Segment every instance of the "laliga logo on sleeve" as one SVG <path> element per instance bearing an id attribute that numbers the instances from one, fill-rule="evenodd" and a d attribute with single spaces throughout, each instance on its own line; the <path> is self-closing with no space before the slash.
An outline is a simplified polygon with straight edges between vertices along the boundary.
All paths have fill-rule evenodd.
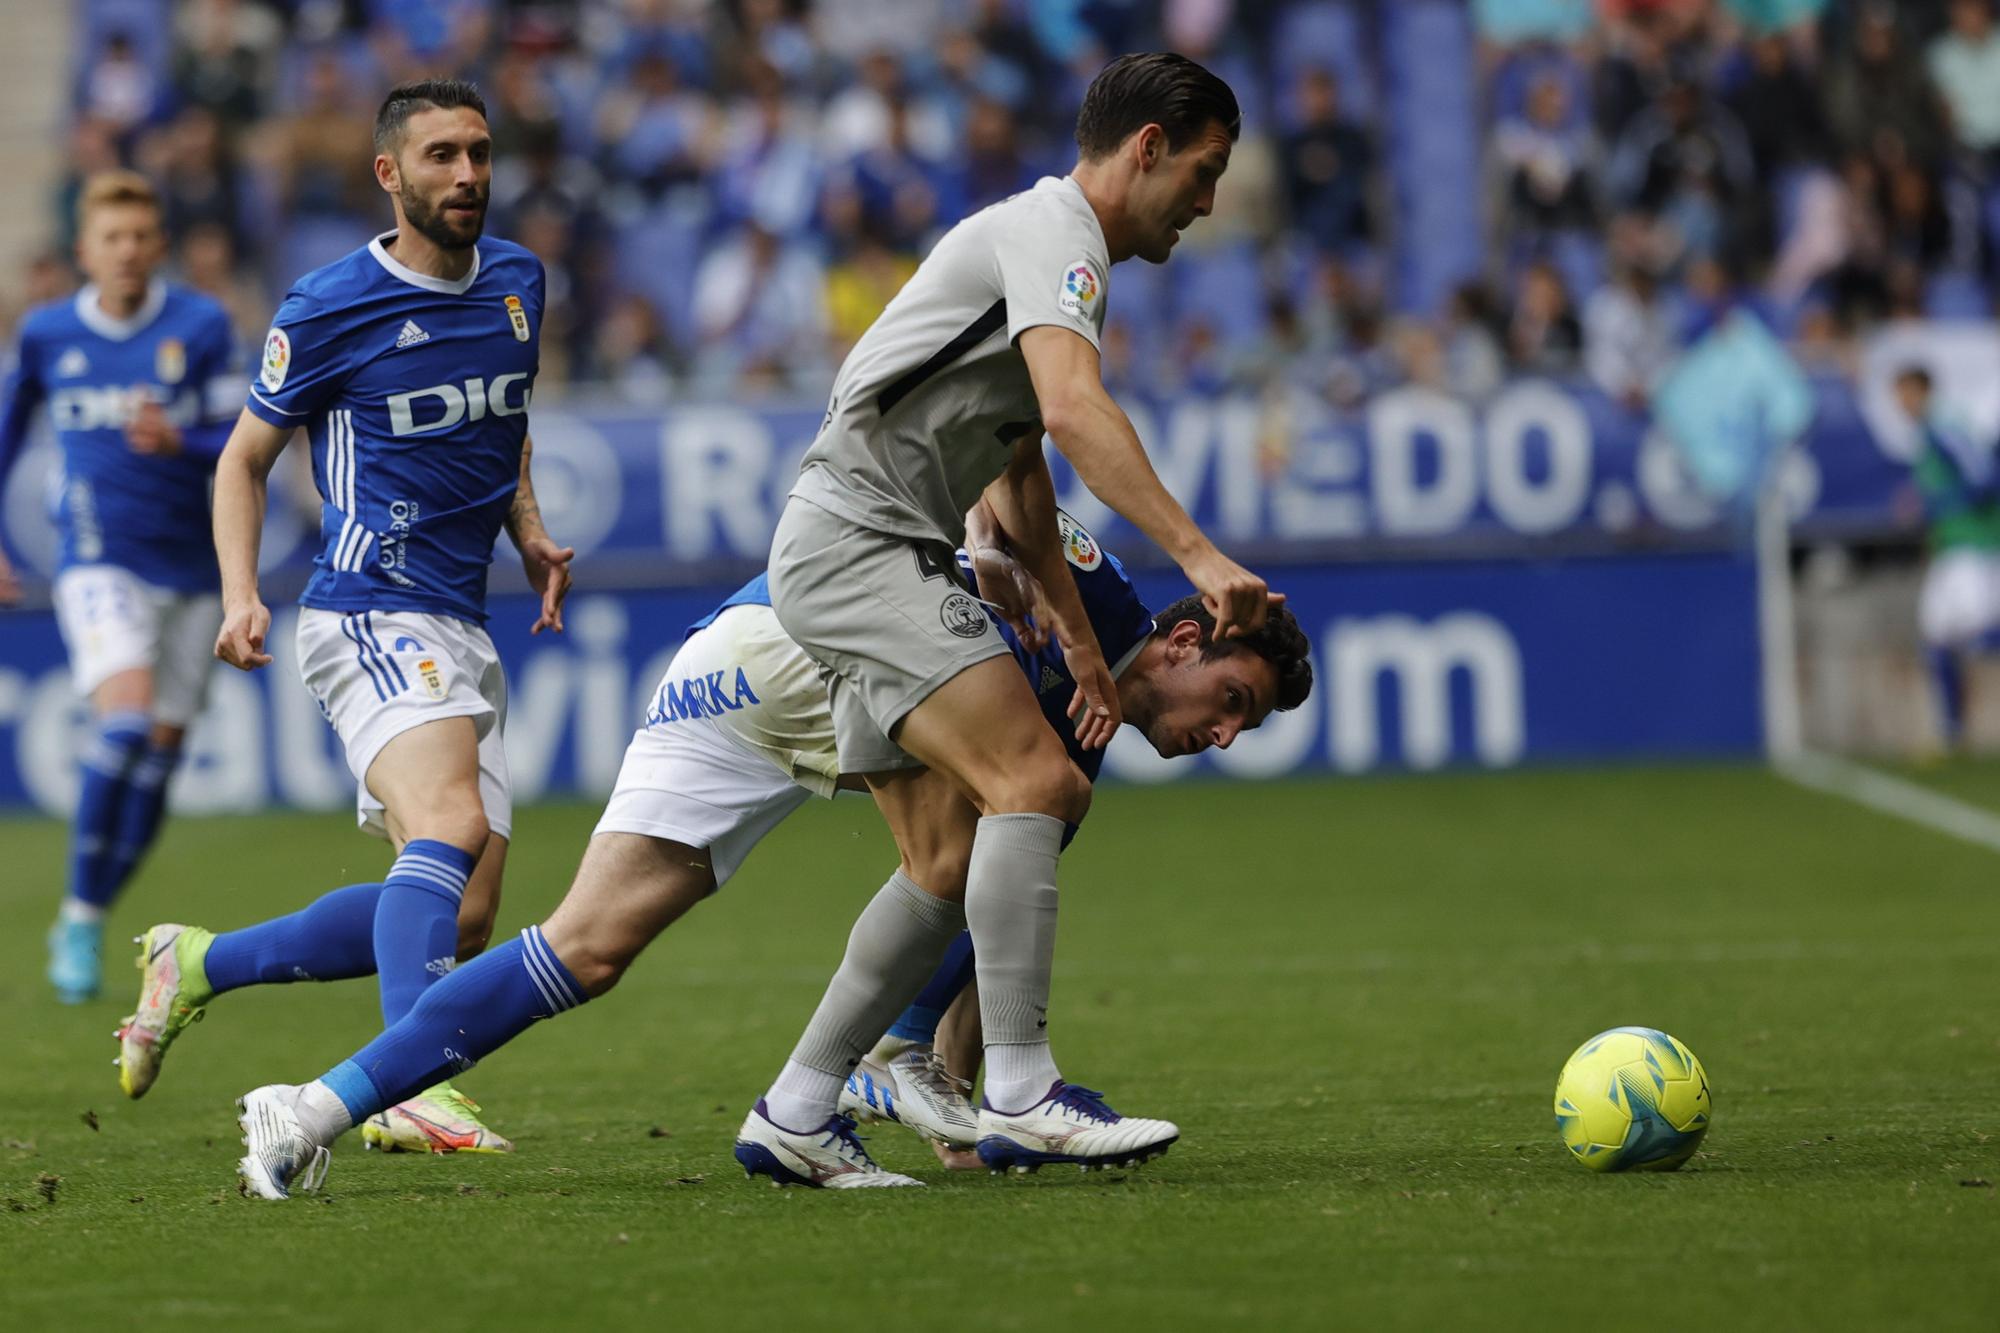
<path id="1" fill-rule="evenodd" d="M 1058 510 L 1059 532 L 1067 561 L 1080 570 L 1087 572 L 1094 570 L 1102 563 L 1103 556 L 1101 548 L 1094 538 L 1065 512 Z"/>
<path id="2" fill-rule="evenodd" d="M 1086 259 L 1077 259 L 1067 267 L 1059 288 L 1057 302 L 1059 310 L 1080 320 L 1090 322 L 1101 288 L 1101 283 L 1091 262 Z"/>
<path id="3" fill-rule="evenodd" d="M 282 329 L 274 327 L 268 333 L 264 348 L 259 380 L 267 390 L 275 392 L 280 389 L 286 378 L 292 355 L 288 337 Z"/>
<path id="4" fill-rule="evenodd" d="M 505 303 L 514 335 L 519 342 L 526 342 L 530 340 L 530 330 L 521 299 L 516 295 L 511 294 L 505 297 Z"/>

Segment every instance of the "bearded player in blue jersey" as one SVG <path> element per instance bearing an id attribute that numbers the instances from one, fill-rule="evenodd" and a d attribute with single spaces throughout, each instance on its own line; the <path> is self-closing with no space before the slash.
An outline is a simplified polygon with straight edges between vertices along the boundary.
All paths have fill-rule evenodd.
<path id="1" fill-rule="evenodd" d="M 234 375 L 229 319 L 216 301 L 156 276 L 167 252 L 160 203 L 150 183 L 137 173 L 115 170 L 86 181 L 78 205 L 77 259 L 89 283 L 76 296 L 29 312 L 0 409 L 0 491 L 38 409 L 45 404 L 61 455 L 61 479 L 53 514 L 60 542 L 54 600 L 77 691 L 89 701 L 94 731 L 83 752 L 65 899 L 49 936 L 49 979 L 64 1002 L 82 1002 L 100 991 L 102 921 L 161 827 L 167 783 L 179 760 L 186 728 L 201 707 L 212 662 L 209 649 L 221 618 L 218 575 L 209 533 L 209 480 L 242 396 L 242 381 Z M 17 599 L 19 587 L 0 550 L 0 603 Z"/>
<path id="2" fill-rule="evenodd" d="M 239 1169 L 247 1190 L 274 1200 L 318 1185 L 334 1138 L 420 1086 L 481 1059 L 542 1018 L 558 1015 L 609 990 L 657 934 L 729 880 L 759 841 L 810 797 L 860 783 L 841 776 L 827 691 L 817 666 L 777 623 L 761 575 L 695 626 L 659 684 L 568 894 L 551 917 L 448 976 L 382 1036 L 308 1085 L 259 1087 L 243 1100 L 246 1152 Z M 1110 662 L 1124 717 L 1164 756 L 1226 746 L 1277 708 L 1295 707 L 1311 688 L 1306 639 L 1281 607 L 1257 634 L 1216 643 L 1213 620 L 1193 596 L 1150 615 L 1117 561 L 1065 517 L 1063 529 L 1081 603 Z M 1016 612 L 1005 637 L 1055 725 L 1093 776 L 1102 756 L 1076 740 L 1068 715 L 1078 690 L 1061 651 L 1018 614 L 1033 600 L 1031 583 L 1003 553 L 982 545 L 981 588 Z M 791 1144 L 758 1145 L 755 1167 L 785 1182 L 837 1188 L 917 1183 L 876 1167 L 853 1133 L 853 1121 L 836 1113 L 796 1153 Z M 921 885 L 964 877 L 974 812 L 941 808 L 924 844 L 902 847 L 909 911 L 923 910 Z M 921 1071 L 898 1071 L 909 1089 L 894 1116 L 934 1140 L 964 1147 L 975 1121 L 964 1096 L 945 1083 L 924 1090 Z M 929 988 L 940 996 L 962 984 L 957 962 Z M 968 521 L 968 542 L 978 543 L 990 524 Z M 941 578 L 956 574 L 947 551 L 937 561 Z M 984 614 L 965 588 L 971 614 Z"/>
<path id="3" fill-rule="evenodd" d="M 543 605 L 533 630 L 559 629 L 572 551 L 556 546 L 544 529 L 531 485 L 527 410 L 537 368 L 545 282 L 542 264 L 522 246 L 481 237 L 489 193 L 491 141 L 482 100 L 469 83 L 428 79 L 391 90 L 375 119 L 375 178 L 392 199 L 397 226 L 362 249 L 299 280 L 276 313 L 254 388 L 216 471 L 215 548 L 221 567 L 224 617 L 214 654 L 243 671 L 267 666 L 270 613 L 258 595 L 257 560 L 268 473 L 298 428 L 307 430 L 322 507 L 323 548 L 302 597 L 296 644 L 299 672 L 340 739 L 357 782 L 361 824 L 391 839 L 398 853 L 383 882 L 340 887 L 293 915 L 218 936 L 177 925 L 156 925 L 143 936 L 141 1005 L 121 1032 L 120 1083 L 135 1098 L 151 1085 L 167 1042 L 192 1016 L 202 997 L 182 980 L 198 975 L 214 993 L 258 982 L 378 976 L 385 1025 L 396 1023 L 429 985 L 484 945 L 496 912 L 512 811 L 502 740 L 508 698 L 501 663 L 484 627 L 487 572 L 501 527 L 510 533 Z M 447 1083 L 388 1108 L 367 1131 L 377 1146 L 488 1151 L 511 1149 Z"/>

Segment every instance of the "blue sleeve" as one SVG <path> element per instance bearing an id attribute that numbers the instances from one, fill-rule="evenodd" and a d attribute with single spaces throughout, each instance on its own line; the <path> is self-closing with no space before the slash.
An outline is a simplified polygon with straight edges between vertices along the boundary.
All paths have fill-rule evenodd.
<path id="1" fill-rule="evenodd" d="M 293 292 L 280 307 L 265 340 L 255 383 L 251 387 L 247 407 L 256 415 L 276 427 L 299 427 L 335 400 L 349 373 L 338 312 L 325 309 L 313 298 Z"/>
<path id="2" fill-rule="evenodd" d="M 4 494 L 6 481 L 26 439 L 33 416 L 45 395 L 34 345 L 24 333 L 0 394 L 5 396 L 0 403 L 0 495 Z"/>
<path id="3" fill-rule="evenodd" d="M 200 397 L 201 411 L 197 423 L 183 431 L 182 446 L 185 454 L 213 461 L 223 451 L 243 403 L 246 383 L 236 370 L 232 333 L 225 315 L 219 312 L 204 325 L 191 358 L 193 382 Z"/>

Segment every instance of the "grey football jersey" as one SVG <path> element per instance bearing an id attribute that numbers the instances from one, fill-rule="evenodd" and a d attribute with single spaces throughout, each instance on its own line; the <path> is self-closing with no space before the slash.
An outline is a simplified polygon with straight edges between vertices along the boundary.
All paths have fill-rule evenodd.
<path id="1" fill-rule="evenodd" d="M 1031 326 L 1054 325 L 1073 330 L 1098 346 L 1104 321 L 1109 263 L 1101 228 L 1081 189 L 1071 178 L 1052 178 L 983 210 L 950 229 L 854 347 L 837 376 L 827 414 L 791 493 L 876 532 L 957 546 L 964 539 L 963 516 L 1007 464 L 1014 439 L 1042 431 L 1039 408 L 1017 338 Z"/>

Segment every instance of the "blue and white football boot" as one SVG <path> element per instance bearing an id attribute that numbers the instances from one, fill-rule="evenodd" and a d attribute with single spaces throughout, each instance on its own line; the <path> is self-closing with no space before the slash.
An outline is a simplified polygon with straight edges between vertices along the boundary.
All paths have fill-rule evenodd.
<path id="1" fill-rule="evenodd" d="M 958 1150 L 971 1150 L 978 1137 L 978 1117 L 968 1098 L 970 1085 L 949 1075 L 941 1058 L 930 1045 L 913 1045 L 885 1063 L 865 1056 L 843 1086 L 836 1109 L 859 1123 L 885 1120 L 903 1125 L 925 1139 Z"/>
<path id="2" fill-rule="evenodd" d="M 1168 1121 L 1119 1116 L 1092 1090 L 1057 1080 L 1042 1101 L 1019 1113 L 1001 1113 L 983 1103 L 979 1112 L 978 1156 L 992 1172 L 1030 1173 L 1048 1165 L 1075 1165 L 1085 1170 L 1134 1165 L 1163 1154 L 1178 1139 L 1178 1127 Z"/>
<path id="3" fill-rule="evenodd" d="M 47 976 L 63 1004 L 80 1004 L 96 997 L 101 989 L 102 967 L 103 922 L 59 918 L 50 928 L 47 938 L 49 953 Z"/>
<path id="4" fill-rule="evenodd" d="M 776 1125 L 768 1117 L 765 1101 L 760 1099 L 739 1130 L 733 1154 L 748 1176 L 766 1175 L 776 1187 L 791 1185 L 833 1189 L 923 1186 L 921 1181 L 886 1170 L 873 1161 L 855 1132 L 854 1121 L 838 1113 L 813 1132 L 801 1133 Z"/>
<path id="5" fill-rule="evenodd" d="M 287 1200 L 294 1190 L 314 1191 L 323 1183 L 331 1159 L 328 1147 L 309 1136 L 296 1111 L 301 1088 L 290 1085 L 267 1085 L 248 1092 L 236 1102 L 245 1153 L 239 1162 L 238 1172 L 242 1193 L 269 1200 Z"/>

